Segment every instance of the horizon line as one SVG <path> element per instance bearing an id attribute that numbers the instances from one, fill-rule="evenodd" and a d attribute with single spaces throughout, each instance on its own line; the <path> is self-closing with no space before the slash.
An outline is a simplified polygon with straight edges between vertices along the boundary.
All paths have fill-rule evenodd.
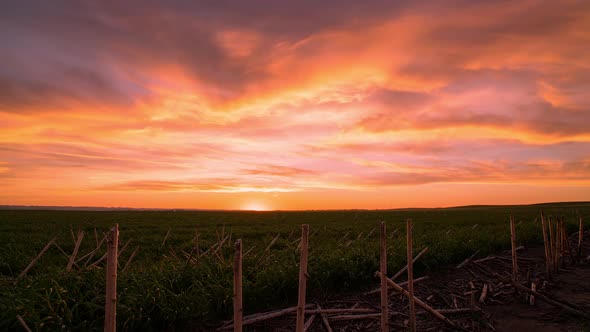
<path id="1" fill-rule="evenodd" d="M 541 202 L 526 204 L 475 204 L 447 206 L 429 207 L 412 207 L 390 208 L 377 208 L 373 209 L 367 208 L 357 208 L 325 209 L 277 209 L 259 210 L 237 209 L 218 209 L 196 208 L 177 208 L 123 207 L 89 206 L 32 205 L 0 205 L 0 210 L 56 210 L 71 211 L 75 210 L 96 211 L 114 210 L 125 211 L 132 211 L 136 210 L 141 211 L 207 211 L 230 212 L 294 212 L 317 211 L 383 211 L 406 210 L 446 209 L 473 207 L 499 207 L 522 206 L 548 205 L 555 204 L 579 204 L 590 203 L 590 201 L 552 201 L 548 202 Z"/>

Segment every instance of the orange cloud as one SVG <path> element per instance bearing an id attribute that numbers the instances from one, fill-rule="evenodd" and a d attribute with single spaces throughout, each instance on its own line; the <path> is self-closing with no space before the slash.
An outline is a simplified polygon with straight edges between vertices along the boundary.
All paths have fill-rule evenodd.
<path id="1" fill-rule="evenodd" d="M 532 197 L 516 201 L 589 199 L 590 108 L 590 4 L 572 1 L 544 2 L 532 0 L 513 2 L 346 2 L 268 2 L 188 4 L 172 1 L 165 4 L 66 4 L 58 1 L 48 5 L 6 4 L 0 38 L 3 65 L 0 69 L 0 179 L 5 190 L 0 195 L 0 204 L 120 205 L 170 207 L 237 208 L 258 200 L 270 208 L 346 208 L 504 203 L 509 198 Z M 488 194 L 471 195 L 488 184 Z M 440 199 L 445 190 L 458 193 Z"/>

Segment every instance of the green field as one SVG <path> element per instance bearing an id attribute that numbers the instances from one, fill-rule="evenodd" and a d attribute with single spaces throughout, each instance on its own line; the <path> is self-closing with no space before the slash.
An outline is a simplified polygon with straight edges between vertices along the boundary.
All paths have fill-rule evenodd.
<path id="1" fill-rule="evenodd" d="M 117 315 L 119 330 L 158 330 L 210 324 L 231 317 L 232 299 L 232 269 L 233 241 L 242 238 L 245 252 L 251 250 L 244 258 L 244 307 L 246 314 L 296 303 L 299 254 L 297 244 L 301 224 L 310 224 L 310 237 L 308 298 L 321 298 L 332 295 L 363 290 L 376 284 L 374 273 L 379 268 L 379 221 L 385 221 L 392 237 L 389 241 L 389 271 L 396 271 L 405 265 L 405 220 L 411 218 L 414 222 L 414 247 L 416 252 L 428 245 L 431 251 L 416 263 L 415 276 L 448 264 L 458 262 L 479 249 L 481 256 L 509 247 L 509 216 L 513 215 L 517 223 L 518 244 L 532 244 L 541 241 L 540 213 L 564 217 L 572 231 L 577 227 L 578 216 L 590 218 L 590 203 L 562 203 L 526 206 L 468 207 L 441 209 L 416 209 L 381 211 L 236 212 L 210 211 L 74 211 L 0 210 L 0 330 L 19 330 L 16 315 L 21 315 L 32 328 L 44 330 L 102 330 L 105 281 L 104 263 L 93 269 L 85 268 L 83 259 L 73 271 L 66 273 L 67 257 L 54 246 L 15 287 L 12 282 L 52 237 L 58 236 L 57 244 L 68 254 L 75 248 L 70 229 L 86 231 L 78 258 L 96 248 L 95 227 L 100 234 L 116 223 L 120 225 L 120 247 L 130 239 L 130 244 L 120 257 L 121 268 L 136 247 L 140 247 L 128 270 L 119 274 L 118 284 L 119 296 Z M 219 256 L 208 254 L 201 257 L 198 264 L 188 264 L 182 253 L 192 251 L 196 229 L 199 234 L 199 251 L 204 252 L 222 237 L 231 234 Z M 264 250 L 278 233 L 280 237 L 265 255 Z M 96 260 L 105 253 L 105 245 L 91 261 Z M 169 229 L 171 233 L 163 247 L 162 242 Z"/>

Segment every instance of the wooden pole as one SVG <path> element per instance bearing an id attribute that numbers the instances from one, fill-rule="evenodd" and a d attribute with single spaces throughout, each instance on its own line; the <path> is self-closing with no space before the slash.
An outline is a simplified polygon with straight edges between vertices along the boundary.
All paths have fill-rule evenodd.
<path id="1" fill-rule="evenodd" d="M 580 217 L 579 219 L 579 223 L 578 242 L 578 257 L 581 257 L 582 255 L 582 248 L 583 236 L 584 230 L 582 217 Z"/>
<path id="2" fill-rule="evenodd" d="M 46 252 L 50 247 L 56 240 L 55 236 L 53 239 L 49 241 L 46 245 L 39 253 L 29 264 L 19 275 L 14 283 L 16 285 L 20 279 L 26 275 L 27 273 L 35 264 Z"/>
<path id="3" fill-rule="evenodd" d="M 541 213 L 542 232 L 543 234 L 544 247 L 545 253 L 546 277 L 549 281 L 551 278 L 551 266 L 550 262 L 551 252 L 548 237 L 546 226 L 546 222 L 543 213 Z"/>
<path id="4" fill-rule="evenodd" d="M 78 231 L 78 235 L 72 255 L 70 257 L 66 270 L 67 272 L 71 271 L 80 247 L 80 245 L 84 236 L 84 231 L 80 231 L 79 233 Z"/>
<path id="5" fill-rule="evenodd" d="M 407 219 L 407 256 L 408 266 L 407 270 L 409 301 L 409 313 L 410 329 L 412 332 L 416 332 L 416 316 L 414 295 L 413 274 L 413 266 L 412 259 L 413 261 L 412 244 L 412 233 L 413 223 L 411 219 Z"/>
<path id="6" fill-rule="evenodd" d="M 518 265 L 517 261 L 516 240 L 516 236 L 515 225 L 514 220 L 512 216 L 510 216 L 510 227 L 511 235 L 512 257 L 512 278 L 514 281 L 518 281 Z"/>
<path id="7" fill-rule="evenodd" d="M 242 322 L 243 318 L 243 310 L 242 287 L 242 242 L 239 238 L 235 243 L 234 268 L 234 331 L 239 332 L 243 331 L 243 326 Z"/>
<path id="8" fill-rule="evenodd" d="M 553 272 L 557 271 L 555 264 L 555 246 L 554 241 L 555 243 L 555 237 L 554 233 L 552 219 L 550 215 L 548 219 L 549 240 L 550 246 L 551 260 L 551 264 Z"/>
<path id="9" fill-rule="evenodd" d="M 306 286 L 308 275 L 307 271 L 308 255 L 308 245 L 309 229 L 309 225 L 303 223 L 302 227 L 300 259 L 299 283 L 298 298 L 297 316 L 296 325 L 296 332 L 304 332 L 304 318 L 305 314 L 306 294 Z"/>
<path id="10" fill-rule="evenodd" d="M 389 330 L 388 298 L 388 286 L 386 278 L 387 274 L 387 259 L 386 226 L 385 222 L 381 222 L 380 228 L 381 232 L 380 251 L 380 260 L 381 282 L 381 332 L 388 332 Z"/>
<path id="11" fill-rule="evenodd" d="M 107 272 L 105 312 L 104 332 L 116 332 L 116 318 L 117 284 L 117 263 L 119 235 L 119 225 L 117 224 L 109 231 L 107 242 Z"/>
<path id="12" fill-rule="evenodd" d="M 561 258 L 561 229 L 561 225 L 559 221 L 559 219 L 558 218 L 555 222 L 555 266 L 558 270 Z"/>

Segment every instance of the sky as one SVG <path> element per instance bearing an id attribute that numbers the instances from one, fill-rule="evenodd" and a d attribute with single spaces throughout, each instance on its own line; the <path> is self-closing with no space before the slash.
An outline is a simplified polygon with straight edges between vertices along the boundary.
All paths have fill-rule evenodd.
<path id="1" fill-rule="evenodd" d="M 590 200 L 590 1 L 310 1 L 10 1 L 0 3 L 0 204 L 226 209 L 367 209 Z"/>

